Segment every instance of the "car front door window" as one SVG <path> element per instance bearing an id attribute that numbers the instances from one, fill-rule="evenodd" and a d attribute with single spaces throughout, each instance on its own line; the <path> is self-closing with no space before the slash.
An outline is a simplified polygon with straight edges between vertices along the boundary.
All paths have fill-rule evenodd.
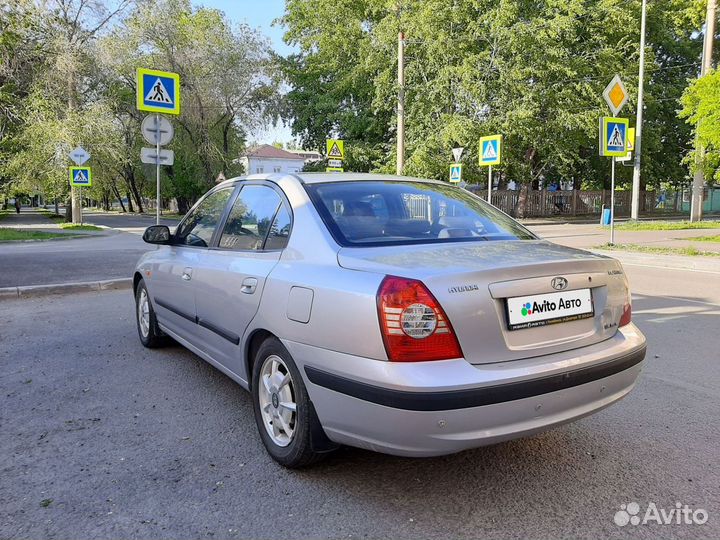
<path id="1" fill-rule="evenodd" d="M 175 244 L 199 247 L 209 247 L 213 234 L 219 223 L 228 201 L 233 191 L 233 188 L 225 188 L 214 192 L 207 196 L 187 217 L 179 227 L 174 237 Z"/>

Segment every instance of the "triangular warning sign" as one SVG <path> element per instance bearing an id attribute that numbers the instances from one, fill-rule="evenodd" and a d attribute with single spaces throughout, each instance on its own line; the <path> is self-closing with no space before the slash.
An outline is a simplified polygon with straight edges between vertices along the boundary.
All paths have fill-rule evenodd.
<path id="1" fill-rule="evenodd" d="M 87 183 L 87 178 L 83 170 L 78 170 L 75 175 L 75 182 L 78 183 Z"/>
<path id="2" fill-rule="evenodd" d="M 608 147 L 624 147 L 624 141 L 619 129 L 617 125 L 615 125 L 611 135 L 608 141 Z"/>
<path id="3" fill-rule="evenodd" d="M 332 146 L 328 154 L 328 157 L 333 158 L 338 158 L 342 159 L 342 153 L 337 142 L 333 142 Z"/>
<path id="4" fill-rule="evenodd" d="M 147 93 L 145 97 L 146 102 L 166 104 L 172 105 L 173 103 L 172 98 L 166 88 L 161 79 L 157 78 L 155 82 Z"/>
<path id="5" fill-rule="evenodd" d="M 497 158 L 497 153 L 496 153 L 494 141 L 487 141 L 484 148 L 483 157 L 484 160 L 495 159 Z"/>

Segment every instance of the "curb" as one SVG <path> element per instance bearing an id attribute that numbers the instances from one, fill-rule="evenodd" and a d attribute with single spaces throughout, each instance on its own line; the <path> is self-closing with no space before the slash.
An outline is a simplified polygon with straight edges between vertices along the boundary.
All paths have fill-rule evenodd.
<path id="1" fill-rule="evenodd" d="M 93 291 L 113 290 L 128 289 L 132 287 L 132 278 L 121 278 L 117 279 L 86 282 L 66 283 L 46 285 L 38 285 L 0 288 L 0 300 L 34 297 L 49 295 L 59 295 Z"/>

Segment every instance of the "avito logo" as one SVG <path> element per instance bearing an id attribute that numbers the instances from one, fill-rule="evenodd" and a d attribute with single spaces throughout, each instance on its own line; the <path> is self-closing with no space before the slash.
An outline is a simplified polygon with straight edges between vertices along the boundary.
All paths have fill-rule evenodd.
<path id="1" fill-rule="evenodd" d="M 522 316 L 528 316 L 534 313 L 542 313 L 555 311 L 559 309 L 565 309 L 578 308 L 582 306 L 582 300 L 578 298 L 574 298 L 566 299 L 560 298 L 557 303 L 546 300 L 541 303 L 535 302 L 527 302 L 522 305 L 521 312 Z"/>

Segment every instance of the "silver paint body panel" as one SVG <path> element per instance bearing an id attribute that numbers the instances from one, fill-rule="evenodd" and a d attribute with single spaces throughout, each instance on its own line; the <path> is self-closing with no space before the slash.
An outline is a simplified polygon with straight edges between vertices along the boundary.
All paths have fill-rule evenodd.
<path id="1" fill-rule="evenodd" d="M 460 242 L 406 246 L 351 248 L 337 245 L 303 187 L 303 183 L 376 179 L 403 180 L 389 175 L 336 174 L 254 175 L 225 182 L 222 187 L 250 182 L 270 185 L 284 194 L 294 217 L 287 247 L 279 251 L 249 252 L 165 245 L 142 256 L 135 271 L 145 279 L 162 330 L 249 389 L 248 345 L 257 331 L 269 332 L 280 339 L 296 361 L 325 432 L 334 441 L 395 454 L 416 456 L 444 454 L 535 432 L 590 414 L 622 398 L 633 386 L 643 363 L 606 378 L 536 397 L 449 411 L 412 411 L 383 406 L 313 384 L 306 378 L 305 365 L 377 387 L 416 392 L 431 392 L 466 389 L 531 380 L 605 362 L 645 348 L 645 339 L 633 324 L 617 329 L 628 287 L 619 261 L 539 240 Z M 465 358 L 430 362 L 404 363 L 388 362 L 378 320 L 376 292 L 386 274 L 422 280 L 448 314 Z M 551 282 L 558 275 L 568 280 L 567 290 L 591 287 L 596 314 L 591 318 L 539 328 L 509 331 L 505 325 L 504 298 L 554 292 Z M 248 277 L 258 281 L 252 295 L 241 289 Z M 193 278 L 184 281 L 182 273 L 191 266 Z M 184 311 L 184 318 L 162 304 Z"/>

